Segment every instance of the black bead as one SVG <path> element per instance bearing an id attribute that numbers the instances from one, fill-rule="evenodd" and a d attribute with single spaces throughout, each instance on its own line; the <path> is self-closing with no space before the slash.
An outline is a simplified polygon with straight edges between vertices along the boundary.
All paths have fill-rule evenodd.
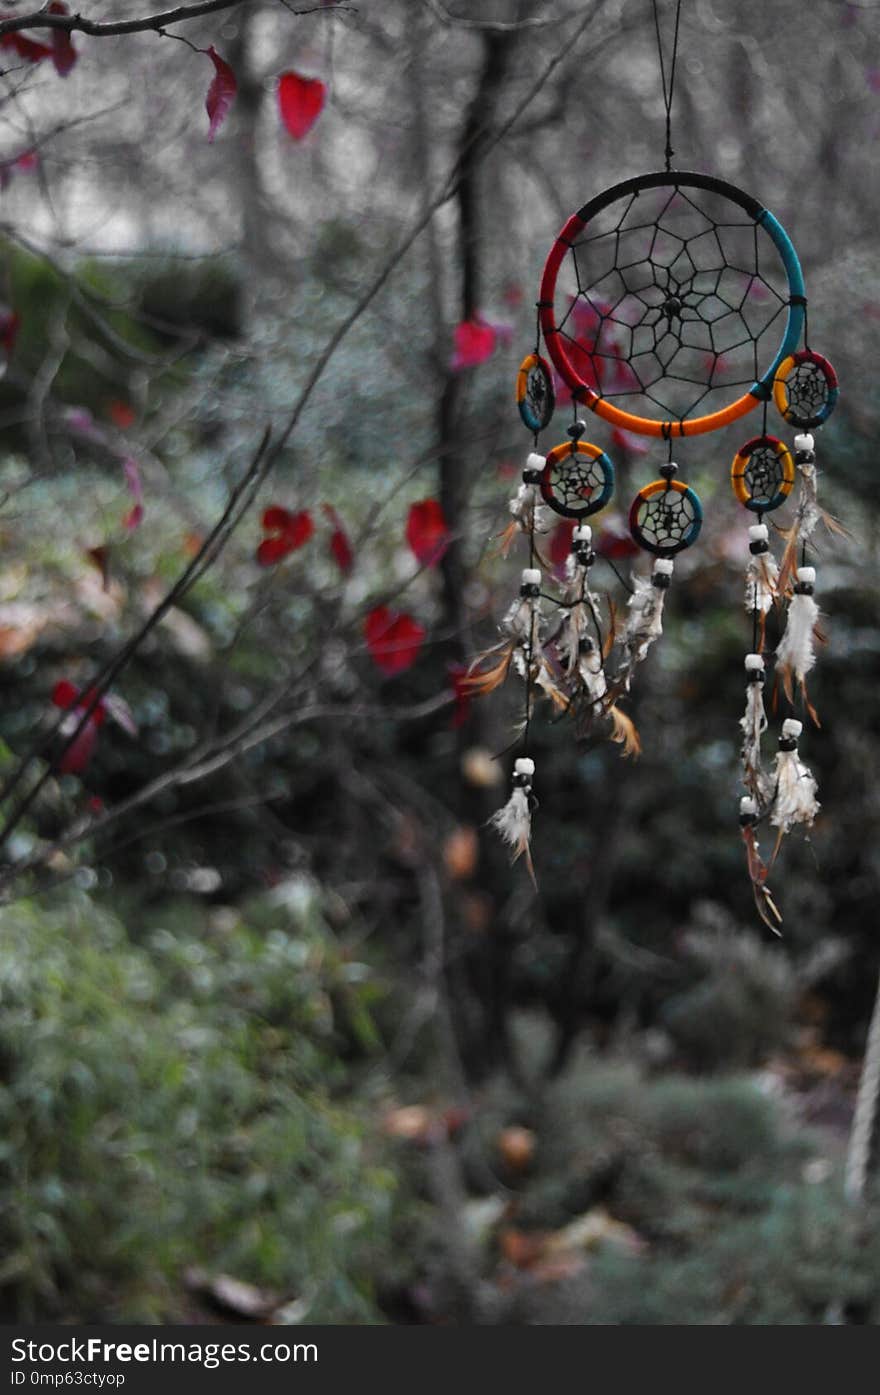
<path id="1" fill-rule="evenodd" d="M 810 596 L 814 594 L 814 587 L 811 583 L 797 582 L 793 589 L 794 594 Z"/>
<path id="2" fill-rule="evenodd" d="M 757 822 L 757 814 L 741 813 L 739 816 L 739 823 L 741 827 L 747 827 L 753 825 Z"/>
<path id="3" fill-rule="evenodd" d="M 520 588 L 520 596 L 524 598 L 538 598 L 540 595 L 540 585 L 532 583 L 523 583 Z"/>
<path id="4" fill-rule="evenodd" d="M 573 422 L 567 429 L 567 434 L 575 441 L 579 440 L 583 435 L 587 428 L 586 422 L 580 419 Z"/>
<path id="5" fill-rule="evenodd" d="M 668 589 L 671 582 L 671 577 L 665 573 L 653 573 L 651 579 L 653 586 L 658 589 Z"/>
<path id="6" fill-rule="evenodd" d="M 542 478 L 542 471 L 530 468 L 523 469 L 522 479 L 524 483 L 528 485 L 540 485 Z"/>
<path id="7" fill-rule="evenodd" d="M 761 555 L 769 551 L 769 543 L 765 540 L 756 540 L 749 543 L 749 550 L 752 555 Z"/>
<path id="8" fill-rule="evenodd" d="M 792 751 L 797 749 L 797 739 L 792 737 L 781 737 L 779 740 L 779 747 L 780 751 Z"/>
<path id="9" fill-rule="evenodd" d="M 816 457 L 814 451 L 797 451 L 794 457 L 795 463 L 799 465 L 815 463 Z"/>

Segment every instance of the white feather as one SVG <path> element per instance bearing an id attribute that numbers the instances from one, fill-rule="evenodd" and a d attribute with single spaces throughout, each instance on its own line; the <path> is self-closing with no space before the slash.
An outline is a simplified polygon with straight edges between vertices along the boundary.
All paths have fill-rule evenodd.
<path id="1" fill-rule="evenodd" d="M 742 756 L 744 772 L 744 782 L 756 800 L 763 805 L 768 801 L 772 788 L 770 778 L 762 766 L 761 755 L 761 738 L 768 725 L 764 704 L 762 683 L 751 682 L 747 684 L 745 712 L 739 723 L 743 734 Z"/>
<path id="2" fill-rule="evenodd" d="M 750 556 L 746 572 L 745 607 L 750 614 L 757 610 L 761 614 L 766 614 L 777 596 L 778 566 L 770 551 Z"/>
<path id="3" fill-rule="evenodd" d="M 801 684 L 815 665 L 814 630 L 819 618 L 818 605 L 812 595 L 795 593 L 790 601 L 785 631 L 776 652 L 776 669 L 790 671 Z"/>
<path id="4" fill-rule="evenodd" d="M 541 502 L 538 487 L 534 485 L 522 483 L 519 487 L 516 494 L 509 502 L 509 511 L 523 531 L 530 532 L 533 528 L 536 533 L 546 533 L 551 525 L 550 510 Z"/>
<path id="5" fill-rule="evenodd" d="M 821 807 L 817 799 L 817 783 L 807 766 L 801 761 L 797 749 L 787 751 L 781 751 L 777 754 L 775 767 L 776 785 L 776 795 L 769 821 L 785 834 L 794 826 L 800 823 L 810 827 Z"/>
<path id="6" fill-rule="evenodd" d="M 515 787 L 506 804 L 491 817 L 490 822 L 496 829 L 505 843 L 510 847 L 513 861 L 528 850 L 531 827 L 531 815 L 528 791 L 522 787 Z"/>

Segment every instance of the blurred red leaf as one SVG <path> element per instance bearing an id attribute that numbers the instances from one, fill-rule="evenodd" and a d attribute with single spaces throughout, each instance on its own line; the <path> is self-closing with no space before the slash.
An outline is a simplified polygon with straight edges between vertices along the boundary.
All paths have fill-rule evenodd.
<path id="1" fill-rule="evenodd" d="M 102 587 L 104 591 L 109 590 L 110 580 L 110 556 L 109 549 L 104 545 L 99 545 L 86 549 L 85 556 L 100 573 L 102 580 Z"/>
<path id="2" fill-rule="evenodd" d="M 27 150 L 15 157 L 0 163 L 0 190 L 4 190 L 8 187 L 12 177 L 16 171 L 25 173 L 33 171 L 38 167 L 39 161 L 37 153 L 32 150 Z"/>
<path id="3" fill-rule="evenodd" d="M 649 447 L 643 439 L 634 433 L 616 427 L 612 429 L 611 438 L 612 445 L 619 451 L 632 455 L 643 455 L 649 452 Z"/>
<path id="4" fill-rule="evenodd" d="M 354 553 L 347 534 L 334 507 L 325 503 L 323 507 L 323 512 L 333 526 L 329 544 L 330 552 L 344 576 L 351 572 L 354 561 Z"/>
<path id="5" fill-rule="evenodd" d="M 123 461 L 123 471 L 126 483 L 133 500 L 133 506 L 124 519 L 124 526 L 127 531 L 132 531 L 138 527 L 142 521 L 144 514 L 143 492 L 138 463 L 133 457 L 126 457 Z"/>
<path id="6" fill-rule="evenodd" d="M 368 649 L 374 662 L 386 675 L 395 675 L 411 667 L 417 661 L 426 633 L 425 629 L 408 614 L 394 613 L 384 606 L 373 608 L 364 620 L 364 633 Z"/>
<path id="7" fill-rule="evenodd" d="M 257 562 L 263 566 L 274 565 L 290 553 L 304 545 L 313 536 L 314 526 L 310 512 L 306 510 L 293 513 L 279 506 L 270 506 L 264 511 L 262 523 L 265 532 L 270 535 L 259 546 L 257 552 Z"/>
<path id="8" fill-rule="evenodd" d="M 233 70 L 211 45 L 205 52 L 214 65 L 215 74 L 207 94 L 205 106 L 209 119 L 208 142 L 213 142 L 218 131 L 229 112 L 238 90 L 237 80 Z"/>
<path id="9" fill-rule="evenodd" d="M 107 407 L 107 414 L 117 428 L 124 431 L 130 428 L 136 422 L 136 412 L 130 404 L 122 400 L 112 400 Z"/>
<path id="10" fill-rule="evenodd" d="M 98 729 L 105 719 L 105 704 L 102 698 L 89 717 L 86 724 L 59 759 L 57 765 L 59 773 L 79 774 L 86 768 L 94 752 L 98 735 Z M 60 729 L 62 737 L 70 736 L 75 729 L 92 699 L 94 689 L 82 692 L 68 680 L 62 679 L 55 684 L 52 693 L 52 701 L 55 706 L 72 712 L 70 718 L 66 718 Z"/>
<path id="11" fill-rule="evenodd" d="M 68 680 L 61 679 L 55 685 L 52 692 L 52 701 L 55 706 L 65 709 L 74 706 L 79 696 L 79 689 Z"/>
<path id="12" fill-rule="evenodd" d="M 0 344 L 7 357 L 11 356 L 16 342 L 20 326 L 20 317 L 16 311 L 0 311 Z"/>
<path id="13" fill-rule="evenodd" d="M 326 86 L 321 80 L 302 76 L 294 71 L 287 71 L 280 76 L 277 90 L 280 115 L 285 129 L 296 140 L 302 140 L 315 124 L 323 108 L 326 97 Z"/>
<path id="14" fill-rule="evenodd" d="M 597 536 L 594 537 L 594 548 L 598 555 L 611 560 L 617 560 L 638 555 L 640 550 L 630 534 L 626 524 L 621 518 L 609 518 L 602 523 Z"/>
<path id="15" fill-rule="evenodd" d="M 62 774 L 80 774 L 90 762 L 96 746 L 98 737 L 98 725 L 94 720 L 90 719 L 61 756 L 58 762 L 58 771 Z"/>
<path id="16" fill-rule="evenodd" d="M 550 540 L 549 551 L 549 558 L 554 566 L 563 566 L 571 550 L 572 533 L 577 521 L 573 520 L 563 520 L 556 526 Z"/>
<path id="17" fill-rule="evenodd" d="M 36 63 L 47 57 L 52 57 L 52 49 L 46 45 L 28 38 L 16 30 L 0 35 L 0 48 L 10 49 L 26 61 Z M 16 17 L 8 14 L 1 14 L 0 19 L 8 19 Z"/>
<path id="18" fill-rule="evenodd" d="M 59 29 L 54 29 L 51 35 L 51 56 L 53 64 L 59 76 L 66 77 L 76 63 L 78 56 L 77 52 L 73 46 L 69 32 Z M 67 6 L 62 0 L 53 0 L 48 6 L 48 14 L 64 15 L 69 13 Z"/>
<path id="19" fill-rule="evenodd" d="M 449 544 L 449 530 L 440 503 L 434 499 L 427 499 L 412 504 L 409 511 L 406 528 L 406 536 L 408 544 L 419 562 L 428 567 L 436 565 L 445 552 Z"/>
<path id="20" fill-rule="evenodd" d="M 457 371 L 478 365 L 488 359 L 495 349 L 497 336 L 495 327 L 477 318 L 460 322 L 454 330 L 454 353 L 450 363 L 451 370 Z"/>

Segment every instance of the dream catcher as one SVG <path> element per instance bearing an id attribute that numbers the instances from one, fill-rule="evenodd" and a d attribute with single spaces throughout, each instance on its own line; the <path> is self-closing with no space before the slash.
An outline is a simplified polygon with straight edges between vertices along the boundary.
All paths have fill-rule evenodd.
<path id="1" fill-rule="evenodd" d="M 810 828 L 819 808 L 815 782 L 798 749 L 804 720 L 819 725 L 808 691 L 819 614 L 809 545 L 820 522 L 841 531 L 819 506 L 814 435 L 834 408 L 839 388 L 833 368 L 808 342 L 807 301 L 799 259 L 783 226 L 758 199 L 718 177 L 671 169 L 670 116 L 680 3 L 668 85 L 657 31 L 667 117 L 666 169 L 620 182 L 594 197 L 568 219 L 549 252 L 538 295 L 535 346 L 520 367 L 515 388 L 520 417 L 533 437 L 504 545 L 522 533 L 528 555 L 519 593 L 504 616 L 501 643 L 474 661 L 467 681 L 475 692 L 491 691 L 512 674 L 524 683 L 522 753 L 515 760 L 511 798 L 492 820 L 513 853 L 528 862 L 535 768 L 528 741 L 534 705 L 546 698 L 553 713 L 571 718 L 578 738 L 607 735 L 634 756 L 641 746 L 626 705 L 638 669 L 661 634 L 678 561 L 700 538 L 704 509 L 692 480 L 713 465 L 712 435 L 748 417 L 757 421 L 729 466 L 733 494 L 749 516 L 744 595 L 751 633 L 745 660 L 745 710 L 741 719 L 742 783 L 739 818 L 756 905 L 765 924 L 775 931 L 781 919 L 767 883 L 782 837 L 796 826 Z M 616 474 L 607 428 L 655 439 L 659 462 L 628 505 L 629 533 L 651 562 L 634 574 L 627 606 L 619 609 L 595 586 L 591 522 L 615 496 Z M 571 549 L 561 576 L 545 565 L 539 548 L 556 515 L 574 521 Z M 778 751 L 768 764 L 768 706 L 781 711 Z M 562 433 L 548 431 L 559 399 L 571 402 L 572 420 Z M 772 670 L 776 701 L 765 706 L 765 684 Z M 763 825 L 771 836 L 766 857 L 758 847 Z M 772 516 L 788 503 L 789 517 L 782 527 Z M 785 543 L 780 558 L 774 554 L 774 537 Z"/>

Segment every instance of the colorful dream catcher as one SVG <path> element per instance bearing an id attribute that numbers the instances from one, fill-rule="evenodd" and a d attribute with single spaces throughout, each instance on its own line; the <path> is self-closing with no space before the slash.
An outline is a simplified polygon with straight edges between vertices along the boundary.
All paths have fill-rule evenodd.
<path id="1" fill-rule="evenodd" d="M 606 734 L 631 755 L 640 751 L 639 735 L 625 709 L 636 671 L 662 633 L 663 613 L 677 558 L 699 539 L 704 513 L 697 491 L 682 478 L 672 453 L 705 462 L 708 436 L 758 411 L 762 427 L 736 451 L 730 471 L 733 493 L 752 518 L 745 568 L 745 606 L 751 620 L 751 647 L 745 657 L 746 703 L 741 723 L 742 782 L 739 817 L 756 904 L 763 922 L 775 931 L 782 920 L 766 882 L 782 838 L 795 826 L 810 828 L 819 808 L 814 779 L 798 752 L 803 725 L 796 711 L 819 724 L 807 690 L 819 612 L 808 548 L 819 522 L 842 531 L 819 507 L 813 429 L 825 423 L 838 397 L 837 378 L 829 362 L 809 347 L 805 287 L 797 254 L 783 226 L 756 198 L 720 178 L 670 169 L 669 92 L 663 71 L 667 116 L 667 169 L 625 180 L 598 194 L 568 219 L 549 252 L 540 286 L 535 346 L 520 367 L 515 390 L 520 414 L 533 439 L 504 543 L 521 531 L 529 549 L 519 592 L 503 620 L 501 643 L 474 661 L 467 681 L 474 692 L 490 692 L 514 672 L 524 683 L 523 753 L 514 762 L 512 795 L 492 820 L 513 853 L 529 865 L 534 762 L 527 747 L 534 704 L 548 698 L 553 713 L 572 717 L 578 738 Z M 636 544 L 653 558 L 649 573 L 636 572 L 623 618 L 593 584 L 595 557 L 589 520 L 609 504 L 615 489 L 615 464 L 600 442 L 606 427 L 655 439 L 665 458 L 629 506 L 629 530 Z M 561 578 L 542 562 L 539 546 L 555 515 L 575 520 L 570 551 Z M 772 657 L 785 715 L 773 764 L 767 764 L 764 686 Z M 539 437 L 550 425 L 557 400 L 571 401 L 573 418 L 564 443 L 539 448 Z M 774 558 L 767 519 L 795 493 L 794 521 L 774 531 L 786 542 L 781 560 Z M 767 429 L 770 404 L 795 434 L 791 446 Z M 756 841 L 762 824 L 774 829 L 775 847 L 765 860 Z M 577 415 L 579 407 L 593 413 L 595 432 Z M 768 650 L 768 631 L 775 637 L 775 656 Z"/>

